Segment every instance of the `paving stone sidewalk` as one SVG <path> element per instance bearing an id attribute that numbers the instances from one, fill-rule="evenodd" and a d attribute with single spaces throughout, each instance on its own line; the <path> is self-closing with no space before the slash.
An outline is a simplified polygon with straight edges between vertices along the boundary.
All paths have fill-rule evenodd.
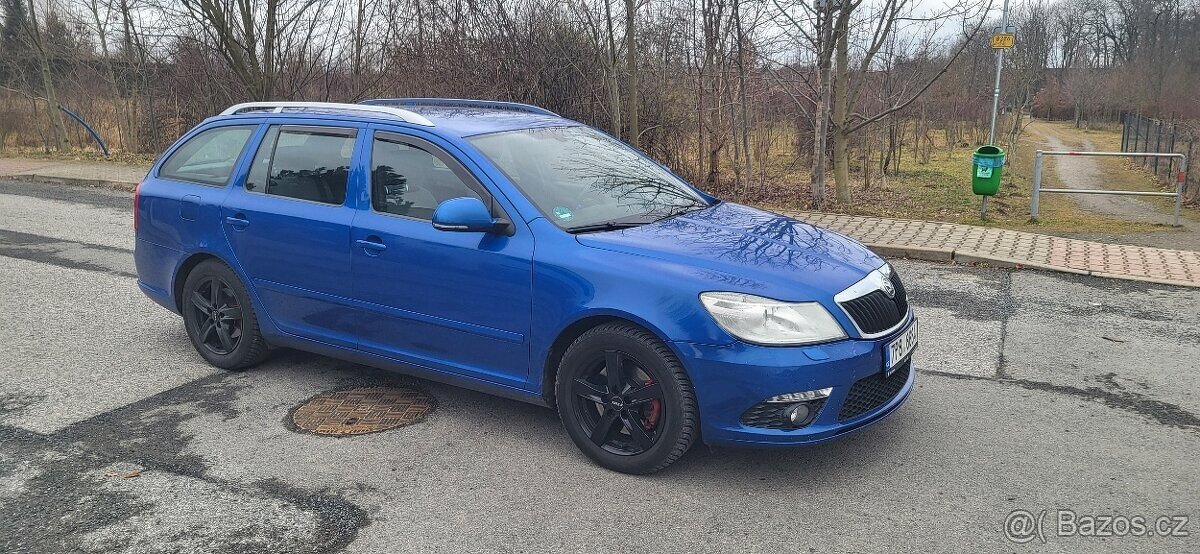
<path id="1" fill-rule="evenodd" d="M 148 172 L 149 167 L 106 162 L 17 158 L 0 158 L 0 179 L 20 179 L 34 181 L 109 188 L 132 191 L 136 185 Z"/>
<path id="2" fill-rule="evenodd" d="M 820 212 L 795 212 L 790 214 L 802 220 L 847 234 L 870 246 L 883 255 L 963 263 L 979 263 L 1007 267 L 1028 267 L 1113 278 L 1200 287 L 1200 252 L 1102 243 L 1019 231 L 946 223 L 833 214 Z M 95 162 L 0 158 L 0 178 L 106 187 L 131 191 L 147 172 L 148 167 Z"/>
<path id="3" fill-rule="evenodd" d="M 790 215 L 811 223 L 847 234 L 870 246 L 883 255 L 965 263 L 982 263 L 1004 267 L 1029 267 L 1104 277 L 1200 287 L 1200 252 L 1103 243 L 1011 230 L 957 224 L 812 212 L 797 212 Z"/>

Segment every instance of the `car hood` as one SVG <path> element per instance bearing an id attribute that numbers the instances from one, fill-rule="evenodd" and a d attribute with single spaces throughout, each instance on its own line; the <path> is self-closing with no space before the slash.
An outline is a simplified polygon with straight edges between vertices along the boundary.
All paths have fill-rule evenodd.
<path id="1" fill-rule="evenodd" d="M 708 276 L 713 282 L 709 290 L 731 290 L 767 296 L 781 300 L 796 301 L 829 298 L 853 284 L 884 263 L 882 259 L 858 242 L 843 235 L 776 214 L 729 202 L 721 202 L 709 208 L 656 223 L 617 231 L 577 235 L 577 240 L 585 246 L 652 257 L 702 270 L 694 273 Z"/>

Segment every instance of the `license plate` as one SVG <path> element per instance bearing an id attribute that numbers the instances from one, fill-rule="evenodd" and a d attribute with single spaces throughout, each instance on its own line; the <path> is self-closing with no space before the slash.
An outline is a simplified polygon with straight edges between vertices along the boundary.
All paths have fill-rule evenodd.
<path id="1" fill-rule="evenodd" d="M 917 322 L 915 318 L 911 325 L 896 338 L 887 344 L 884 351 L 884 370 L 885 376 L 890 376 L 897 366 L 907 359 L 916 348 L 918 341 L 918 331 Z"/>

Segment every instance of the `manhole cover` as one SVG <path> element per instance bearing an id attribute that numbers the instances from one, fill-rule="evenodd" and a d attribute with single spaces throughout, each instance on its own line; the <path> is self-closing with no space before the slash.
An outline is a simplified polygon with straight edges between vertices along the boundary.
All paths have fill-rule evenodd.
<path id="1" fill-rule="evenodd" d="M 323 393 L 309 400 L 295 409 L 291 420 L 300 430 L 323 435 L 352 435 L 376 432 L 408 425 L 419 421 L 434 409 L 434 398 L 419 390 L 402 387 L 367 387 Z"/>

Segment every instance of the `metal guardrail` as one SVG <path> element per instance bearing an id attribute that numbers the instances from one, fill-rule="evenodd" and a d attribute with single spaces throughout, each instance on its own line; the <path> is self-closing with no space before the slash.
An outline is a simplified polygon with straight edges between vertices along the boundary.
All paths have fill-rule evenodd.
<path id="1" fill-rule="evenodd" d="M 1183 189 L 1187 172 L 1187 155 L 1178 153 L 1116 152 L 1058 151 L 1047 151 L 1040 150 L 1036 152 L 1031 203 L 1031 219 L 1037 220 L 1039 212 L 1040 193 L 1066 193 L 1175 197 L 1173 226 L 1179 226 Z M 1166 192 L 1148 192 L 1099 189 L 1079 189 L 1041 188 L 1044 156 L 1082 156 L 1179 158 L 1179 167 L 1176 182 L 1176 191 L 1172 193 Z"/>

